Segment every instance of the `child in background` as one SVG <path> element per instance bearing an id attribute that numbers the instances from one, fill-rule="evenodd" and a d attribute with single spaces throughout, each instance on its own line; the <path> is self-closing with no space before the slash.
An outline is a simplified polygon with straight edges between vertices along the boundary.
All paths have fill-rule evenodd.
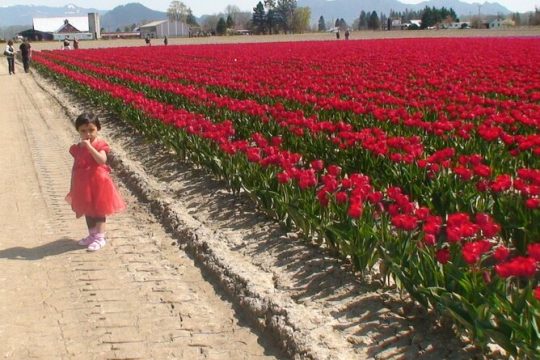
<path id="1" fill-rule="evenodd" d="M 84 215 L 87 223 L 89 235 L 79 241 L 79 245 L 88 246 L 88 251 L 97 251 L 107 244 L 105 238 L 106 220 L 107 216 L 125 209 L 125 204 L 109 175 L 110 169 L 106 164 L 108 154 L 110 150 L 109 145 L 97 136 L 102 126 L 97 116 L 91 113 L 83 113 L 76 120 L 75 125 L 80 137 L 80 142 L 71 146 L 69 152 L 74 158 L 70 191 L 66 198 L 78 218 Z"/>

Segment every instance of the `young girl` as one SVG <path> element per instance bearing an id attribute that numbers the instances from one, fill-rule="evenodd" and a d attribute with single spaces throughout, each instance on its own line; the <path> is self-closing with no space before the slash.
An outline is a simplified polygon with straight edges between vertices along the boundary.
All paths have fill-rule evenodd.
<path id="1" fill-rule="evenodd" d="M 88 251 L 96 251 L 100 249 L 106 244 L 105 233 L 106 216 L 121 211 L 125 208 L 125 204 L 118 192 L 109 175 L 110 169 L 106 164 L 110 149 L 107 143 L 98 137 L 101 126 L 99 119 L 93 113 L 83 113 L 76 119 L 75 126 L 80 136 L 80 142 L 71 146 L 69 150 L 74 159 L 71 182 L 71 188 L 66 198 L 78 218 L 85 214 L 89 235 L 79 241 L 80 245 L 88 246 Z"/>

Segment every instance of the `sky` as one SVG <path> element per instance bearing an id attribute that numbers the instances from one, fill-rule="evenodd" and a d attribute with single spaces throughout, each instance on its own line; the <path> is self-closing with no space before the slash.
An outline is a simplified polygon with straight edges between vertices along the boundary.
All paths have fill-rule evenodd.
<path id="1" fill-rule="evenodd" d="M 109 10 L 117 6 L 126 4 L 132 2 L 138 2 L 153 10 L 166 11 L 171 1 L 169 0 L 0 0 L 0 6 L 23 5 L 40 5 L 60 7 L 70 3 L 87 8 L 91 7 L 100 10 Z M 259 0 L 182 0 L 186 5 L 191 8 L 195 16 L 200 16 L 206 14 L 215 14 L 224 11 L 227 5 L 236 5 L 242 10 L 251 12 Z M 489 2 L 497 2 L 514 12 L 518 12 L 533 11 L 537 5 L 540 9 L 540 0 L 489 0 Z M 424 0 L 401 0 L 401 2 L 412 4 L 421 2 Z M 470 3 L 484 3 L 484 0 L 461 0 Z"/>

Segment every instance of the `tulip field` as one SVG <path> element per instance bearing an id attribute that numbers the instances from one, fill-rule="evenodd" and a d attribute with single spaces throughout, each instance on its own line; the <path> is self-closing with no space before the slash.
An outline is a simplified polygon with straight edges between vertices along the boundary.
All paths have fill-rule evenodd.
<path id="1" fill-rule="evenodd" d="M 413 39 L 139 47 L 35 52 L 33 60 L 39 70 L 71 91 L 115 112 L 144 135 L 174 150 L 180 157 L 201 165 L 225 181 L 234 192 L 245 192 L 267 213 L 280 222 L 299 231 L 354 265 L 360 276 L 369 271 L 380 271 L 386 280 L 395 283 L 423 306 L 453 320 L 460 332 L 482 348 L 493 342 L 514 358 L 540 358 L 540 38 L 433 38 Z"/>

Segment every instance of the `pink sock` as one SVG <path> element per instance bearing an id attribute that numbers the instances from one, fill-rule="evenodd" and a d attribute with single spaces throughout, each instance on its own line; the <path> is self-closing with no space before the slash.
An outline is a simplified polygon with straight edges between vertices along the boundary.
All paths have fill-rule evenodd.
<path id="1" fill-rule="evenodd" d="M 101 240 L 105 241 L 105 233 L 101 233 L 97 232 L 94 234 L 94 238 L 97 240 Z"/>

